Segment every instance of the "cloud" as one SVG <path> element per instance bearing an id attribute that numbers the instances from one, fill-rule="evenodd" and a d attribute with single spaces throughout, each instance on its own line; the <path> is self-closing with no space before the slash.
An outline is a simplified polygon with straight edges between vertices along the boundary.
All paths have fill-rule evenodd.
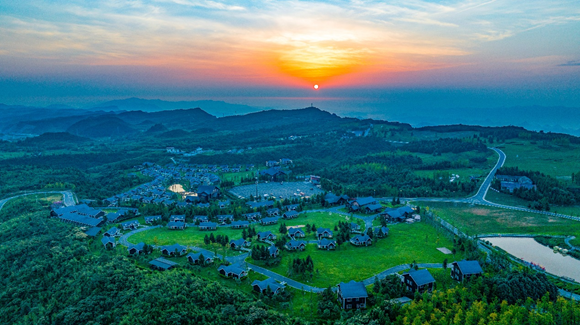
<path id="1" fill-rule="evenodd" d="M 557 65 L 560 66 L 580 66 L 580 60 L 576 60 L 572 61 L 569 61 L 565 63 Z"/>

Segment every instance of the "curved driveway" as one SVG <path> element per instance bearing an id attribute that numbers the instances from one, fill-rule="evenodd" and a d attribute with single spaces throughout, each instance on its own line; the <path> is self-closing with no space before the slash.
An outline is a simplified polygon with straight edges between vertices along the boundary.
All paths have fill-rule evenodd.
<path id="1" fill-rule="evenodd" d="M 0 211 L 6 203 L 11 200 L 17 198 L 30 195 L 43 194 L 59 194 L 63 195 L 63 204 L 66 206 L 71 206 L 76 204 L 73 194 L 69 191 L 42 191 L 38 192 L 34 192 L 26 193 L 0 200 Z"/>

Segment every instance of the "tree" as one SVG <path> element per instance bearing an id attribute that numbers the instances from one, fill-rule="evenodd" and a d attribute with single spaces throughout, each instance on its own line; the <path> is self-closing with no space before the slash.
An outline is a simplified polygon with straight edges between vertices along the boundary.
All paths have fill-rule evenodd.
<path id="1" fill-rule="evenodd" d="M 206 234 L 204 238 L 204 242 L 207 246 L 208 245 L 210 244 L 210 240 L 207 234 Z"/>
<path id="2" fill-rule="evenodd" d="M 443 268 L 446 269 L 447 269 L 448 264 L 448 260 L 446 257 L 443 262 Z"/>
<path id="3" fill-rule="evenodd" d="M 286 234 L 288 230 L 285 223 L 282 223 L 279 228 L 279 232 L 284 235 L 285 234 Z"/>
<path id="4" fill-rule="evenodd" d="M 216 243 L 216 238 L 215 238 L 213 233 L 211 233 L 209 239 L 210 242 L 212 243 Z"/>

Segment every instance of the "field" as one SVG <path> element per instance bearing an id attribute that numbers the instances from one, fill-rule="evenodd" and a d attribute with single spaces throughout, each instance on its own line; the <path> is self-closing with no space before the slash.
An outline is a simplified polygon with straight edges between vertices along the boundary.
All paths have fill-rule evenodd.
<path id="1" fill-rule="evenodd" d="M 129 237 L 129 242 L 134 243 L 144 242 L 148 244 L 163 245 L 169 245 L 177 243 L 182 245 L 204 247 L 203 238 L 213 232 L 215 236 L 219 234 L 223 235 L 227 235 L 229 239 L 238 239 L 242 237 L 242 230 L 238 229 L 232 229 L 228 227 L 220 227 L 215 231 L 202 231 L 195 227 L 190 227 L 183 230 L 170 230 L 166 228 L 158 228 L 141 232 Z M 308 224 L 314 224 L 318 227 L 322 227 L 334 229 L 334 226 L 340 221 L 357 222 L 359 219 L 352 219 L 347 216 L 340 215 L 336 213 L 331 214 L 319 212 L 312 213 L 302 212 L 297 219 L 287 220 L 279 220 L 278 224 L 266 226 L 256 225 L 255 227 L 257 232 L 269 230 L 280 236 L 279 229 L 281 224 L 284 223 L 288 226 L 302 226 Z M 307 234 L 306 240 L 315 240 L 315 234 Z"/>
<path id="2" fill-rule="evenodd" d="M 313 279 L 308 281 L 297 278 L 295 280 L 319 287 L 335 286 L 340 282 L 347 282 L 351 280 L 360 281 L 371 277 L 391 267 L 415 261 L 419 263 L 442 263 L 446 257 L 450 262 L 463 256 L 444 255 L 435 248 L 446 247 L 452 250 L 452 244 L 446 237 L 438 235 L 434 228 L 424 223 L 400 224 L 390 226 L 390 236 L 379 240 L 370 247 L 356 247 L 346 242 L 338 249 L 334 251 L 328 251 L 318 250 L 314 244 L 309 244 L 304 252 L 283 252 L 281 264 L 269 269 L 286 277 L 290 262 L 295 258 L 306 258 L 309 254 L 314 261 L 315 273 Z M 247 260 L 260 266 L 260 262 L 254 262 L 249 259 Z"/>
<path id="3" fill-rule="evenodd" d="M 509 234 L 535 234 L 558 235 L 573 235 L 580 238 L 580 222 L 561 218 L 553 217 L 535 213 L 531 213 L 484 206 L 475 206 L 459 203 L 417 202 L 423 207 L 427 207 L 437 215 L 450 223 L 469 235 L 484 234 L 494 234 L 498 233 Z"/>
<path id="4" fill-rule="evenodd" d="M 533 144 L 528 141 L 523 141 L 508 141 L 505 145 L 498 146 L 507 156 L 505 167 L 512 167 L 516 166 L 524 170 L 530 170 L 539 171 L 557 178 L 561 180 L 570 180 L 572 173 L 576 173 L 580 171 L 580 167 L 577 162 L 580 161 L 580 147 L 572 144 L 568 147 L 562 147 L 550 144 Z"/>
<path id="5" fill-rule="evenodd" d="M 530 202 L 514 196 L 503 193 L 499 193 L 492 190 L 489 190 L 486 196 L 486 199 L 492 202 L 506 205 L 523 207 L 527 207 Z M 573 216 L 580 216 L 580 206 L 558 206 L 552 205 L 549 210 L 552 212 L 560 213 Z"/>

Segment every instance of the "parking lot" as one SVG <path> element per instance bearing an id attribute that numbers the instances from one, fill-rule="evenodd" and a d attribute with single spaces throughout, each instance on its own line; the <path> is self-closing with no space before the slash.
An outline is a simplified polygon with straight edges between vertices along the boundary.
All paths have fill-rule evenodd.
<path id="1" fill-rule="evenodd" d="M 324 192 L 311 183 L 309 182 L 285 182 L 282 184 L 279 182 L 269 182 L 267 183 L 259 183 L 257 189 L 258 195 L 262 197 L 274 197 L 278 199 L 282 199 L 298 197 L 309 197 L 315 194 L 317 194 Z M 245 199 L 249 199 L 250 195 L 256 196 L 256 184 L 252 185 L 247 185 L 235 187 L 230 190 L 231 193 L 240 198 Z"/>

